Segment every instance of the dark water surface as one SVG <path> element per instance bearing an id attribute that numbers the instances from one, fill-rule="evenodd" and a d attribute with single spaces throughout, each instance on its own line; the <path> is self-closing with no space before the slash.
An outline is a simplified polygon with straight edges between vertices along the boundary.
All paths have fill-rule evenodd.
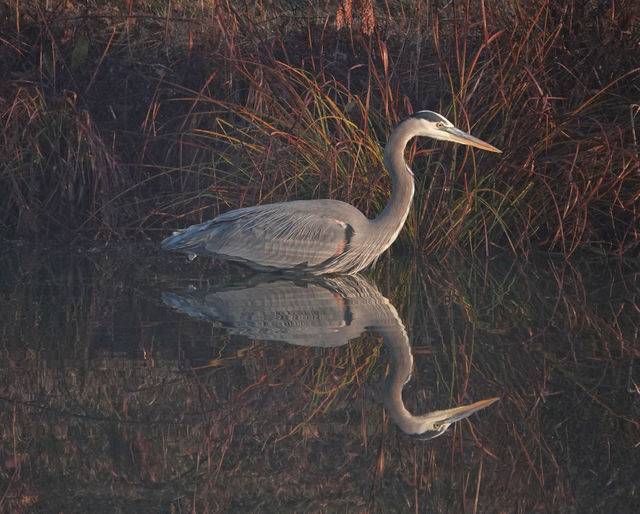
<path id="1" fill-rule="evenodd" d="M 12 511 L 294 512 L 640 512 L 640 267 L 634 263 L 582 257 L 569 263 L 543 258 L 518 263 L 506 259 L 445 265 L 387 256 L 365 276 L 311 280 L 252 275 L 241 268 L 161 254 L 154 245 L 134 245 L 112 249 L 66 250 L 3 247 L 0 256 L 0 486 L 1 510 Z M 437 438 L 425 440 L 425 414 L 495 397 L 501 399 L 456 423 Z"/>

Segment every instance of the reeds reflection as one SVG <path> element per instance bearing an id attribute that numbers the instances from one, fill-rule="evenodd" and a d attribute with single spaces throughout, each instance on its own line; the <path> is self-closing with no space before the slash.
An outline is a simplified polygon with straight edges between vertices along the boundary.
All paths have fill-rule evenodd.
<path id="1" fill-rule="evenodd" d="M 499 395 L 503 399 L 469 423 L 456 423 L 444 436 L 425 444 L 395 428 L 379 402 L 394 350 L 369 333 L 343 346 L 320 348 L 251 340 L 166 307 L 161 298 L 162 291 L 234 281 L 242 271 L 213 263 L 160 258 L 156 245 L 129 245 L 92 251 L 10 248 L 0 252 L 0 442 L 0 511 L 24 511 L 276 512 L 396 512 L 400 510 L 430 512 L 637 512 L 640 475 L 637 459 L 640 438 L 639 359 L 640 270 L 636 262 L 590 257 L 570 262 L 560 259 L 441 261 L 431 263 L 396 255 L 382 260 L 369 276 L 404 321 L 414 364 L 411 379 L 400 392 L 411 413 Z M 345 302 L 341 288 L 298 283 L 336 308 L 332 324 L 336 335 L 348 339 L 357 323 L 355 299 Z M 286 322 L 294 327 L 305 306 L 299 296 Z M 315 327 L 301 339 L 321 341 Z M 382 316 L 396 315 L 385 305 Z"/>
<path id="2" fill-rule="evenodd" d="M 407 434 L 426 440 L 441 436 L 451 425 L 494 403 L 499 398 L 491 398 L 450 409 L 433 411 L 416 416 L 409 412 L 402 399 L 402 389 L 410 378 L 413 366 L 411 347 L 404 325 L 392 304 L 377 289 L 373 284 L 360 275 L 288 279 L 271 275 L 255 275 L 236 284 L 199 290 L 192 288 L 181 291 L 166 291 L 161 295 L 166 304 L 193 317 L 210 321 L 234 334 L 256 339 L 282 341 L 301 346 L 331 347 L 342 346 L 366 331 L 380 335 L 390 355 L 390 369 L 383 388 L 383 400 L 388 416 Z"/>

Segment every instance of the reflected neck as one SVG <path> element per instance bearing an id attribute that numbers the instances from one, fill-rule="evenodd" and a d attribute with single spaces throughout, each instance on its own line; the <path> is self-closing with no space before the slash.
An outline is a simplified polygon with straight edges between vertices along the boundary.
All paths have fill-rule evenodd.
<path id="1" fill-rule="evenodd" d="M 386 327 L 382 329 L 377 328 L 373 329 L 380 334 L 389 353 L 389 372 L 383 387 L 383 403 L 390 418 L 396 424 L 407 434 L 416 435 L 424 432 L 424 425 L 419 418 L 411 414 L 405 406 L 402 396 L 403 387 L 409 379 L 413 368 L 413 358 L 410 343 L 404 327 L 400 325 L 399 327 L 393 328 Z"/>

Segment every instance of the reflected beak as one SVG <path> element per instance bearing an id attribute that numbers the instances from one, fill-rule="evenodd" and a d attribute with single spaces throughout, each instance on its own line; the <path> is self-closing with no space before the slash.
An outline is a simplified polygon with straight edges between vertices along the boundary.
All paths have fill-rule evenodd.
<path id="1" fill-rule="evenodd" d="M 501 398 L 495 397 L 476 402 L 470 405 L 466 405 L 446 410 L 439 411 L 437 414 L 441 421 L 441 422 L 451 424 L 466 418 L 472 414 L 487 407 L 500 399 Z"/>
<path id="2" fill-rule="evenodd" d="M 443 129 L 448 135 L 448 140 L 458 143 L 497 153 L 502 153 L 502 151 L 486 142 L 454 127 L 449 127 Z"/>

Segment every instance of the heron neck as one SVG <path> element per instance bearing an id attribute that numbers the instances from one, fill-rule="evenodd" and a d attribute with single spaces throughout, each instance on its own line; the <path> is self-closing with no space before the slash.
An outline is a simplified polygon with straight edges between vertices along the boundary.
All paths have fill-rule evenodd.
<path id="1" fill-rule="evenodd" d="M 374 221 L 384 236 L 391 239 L 387 242 L 387 248 L 395 240 L 405 222 L 409 212 L 414 193 L 414 177 L 404 158 L 404 151 L 410 139 L 416 135 L 410 125 L 402 122 L 391 134 L 384 151 L 384 164 L 392 179 L 392 193 L 388 203 L 382 212 Z"/>
<path id="2" fill-rule="evenodd" d="M 389 354 L 390 369 L 383 388 L 383 401 L 387 412 L 392 421 L 396 424 L 407 434 L 422 434 L 425 430 L 424 425 L 419 418 L 411 414 L 404 404 L 402 393 L 405 383 L 409 380 L 413 367 L 413 358 L 408 337 L 402 325 L 395 327 L 386 327 L 381 330 L 376 330 L 382 337 Z"/>

